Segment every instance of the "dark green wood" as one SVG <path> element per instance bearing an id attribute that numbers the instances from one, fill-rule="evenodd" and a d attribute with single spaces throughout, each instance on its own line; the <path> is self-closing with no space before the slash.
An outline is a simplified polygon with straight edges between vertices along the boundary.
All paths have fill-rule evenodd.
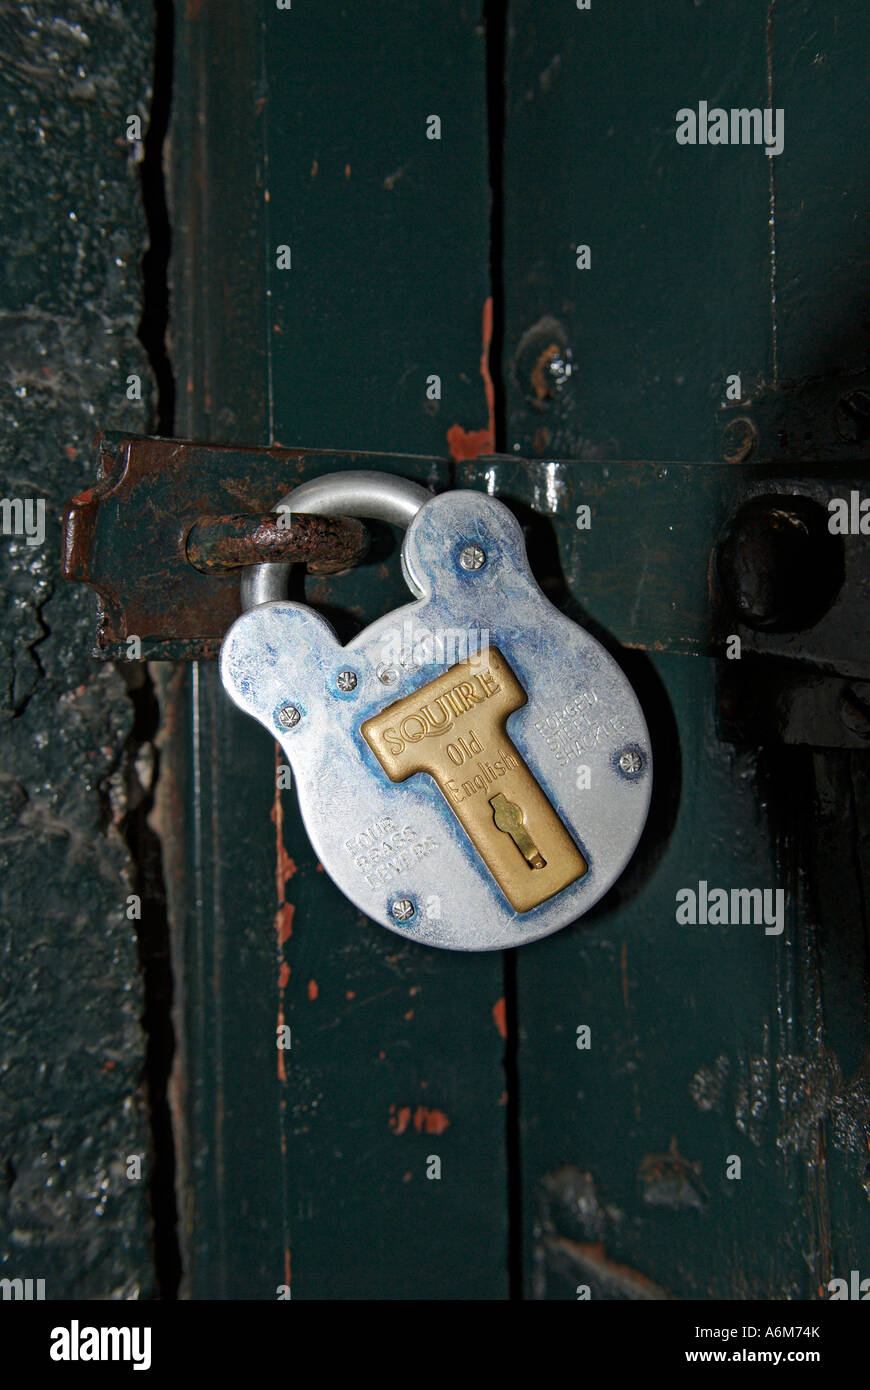
<path id="1" fill-rule="evenodd" d="M 167 679 L 164 805 L 182 1040 L 177 1082 L 186 1291 L 190 1297 L 274 1298 L 290 1271 L 294 1298 L 488 1298 L 505 1296 L 507 1256 L 502 1039 L 493 1011 L 503 992 L 500 957 L 460 958 L 415 947 L 361 919 L 317 866 L 288 790 L 275 799 L 275 744 L 225 698 L 213 668 Z M 174 187 L 180 246 L 175 285 L 182 318 L 175 358 L 179 381 L 191 380 L 176 428 L 193 437 L 446 455 L 448 428 L 487 429 L 488 406 L 480 370 L 488 253 L 483 43 L 476 19 L 454 3 L 389 10 L 369 2 L 348 13 L 321 4 L 285 12 L 266 4 L 179 11 Z M 346 633 L 406 598 L 394 540 L 382 533 L 370 564 L 350 576 L 309 585 L 306 595 Z M 445 487 L 448 470 L 405 460 L 400 470 Z M 279 1016 L 292 1028 L 292 1050 L 275 1052 Z M 444 400 L 426 403 L 426 376 L 442 375 Z M 443 117 L 442 142 L 426 141 L 426 116 Z M 292 270 L 275 267 L 279 244 L 292 247 Z M 441 1181 L 426 1179 L 428 1155 L 441 1157 Z"/>
<path id="2" fill-rule="evenodd" d="M 687 460 L 719 457 L 713 411 L 724 399 L 726 375 L 740 371 L 747 391 L 770 370 L 767 209 L 769 161 L 759 147 L 677 147 L 674 113 L 706 94 L 730 106 L 766 105 L 766 7 L 748 0 L 681 7 L 679 14 L 639 5 L 541 6 L 530 0 L 517 0 L 509 6 L 505 157 L 505 370 L 508 389 L 508 448 L 545 457 Z M 542 405 L 533 385 L 531 367 L 554 336 L 572 353 L 573 373 L 558 395 Z M 591 269 L 576 270 L 576 245 L 591 246 Z"/>
<path id="3" fill-rule="evenodd" d="M 448 429 L 485 430 L 489 419 L 480 372 L 485 302 L 490 294 L 484 36 L 477 14 L 453 0 L 387 6 L 366 0 L 349 11 L 322 1 L 282 13 L 262 0 L 266 142 L 272 174 L 265 220 L 265 275 L 271 306 L 269 332 L 271 436 L 276 443 L 448 454 Z M 427 400 L 425 379 L 434 372 L 442 377 L 442 400 Z M 290 246 L 292 270 L 276 269 L 276 247 Z M 441 140 L 427 139 L 427 117 L 441 117 Z"/>
<path id="4" fill-rule="evenodd" d="M 657 756 L 656 793 L 648 834 L 625 879 L 588 920 L 516 955 L 526 1286 L 533 1297 L 572 1298 L 583 1284 L 597 1297 L 828 1297 L 827 1281 L 859 1267 L 868 1245 L 866 1035 L 867 924 L 859 845 L 866 790 L 859 755 L 772 746 L 737 748 L 719 739 L 719 674 L 709 658 L 623 656 L 649 714 Z M 615 509 L 605 466 L 609 458 L 716 459 L 726 374 L 741 372 L 745 394 L 797 372 L 863 366 L 860 354 L 840 340 L 837 304 L 862 314 L 858 270 L 866 254 L 858 224 L 851 128 L 854 84 L 846 76 L 867 44 L 867 13 L 850 6 L 841 40 L 835 5 L 688 5 L 672 16 L 633 7 L 553 8 L 515 2 L 510 8 L 505 169 L 505 369 L 508 386 L 508 444 L 520 453 L 593 459 L 602 503 L 592 554 L 610 557 L 600 604 L 568 517 L 553 515 L 565 583 L 595 620 L 632 627 L 609 608 L 615 571 L 627 572 L 642 611 L 647 583 L 678 605 L 703 584 L 695 541 L 715 520 L 713 497 L 703 517 L 674 504 L 672 536 L 647 534 L 648 507 Z M 726 106 L 786 106 L 786 153 L 771 162 L 759 148 L 680 148 L 674 140 L 675 112 L 705 97 Z M 778 938 L 752 926 L 690 927 L 675 922 L 675 893 L 702 880 L 726 887 L 781 887 L 787 894 L 786 929 Z M 470 481 L 547 513 L 547 465 L 524 478 L 504 464 L 470 473 Z M 533 371 L 553 341 L 574 372 L 560 387 L 537 393 Z M 576 271 L 572 251 L 579 241 L 592 246 L 592 270 Z M 592 1048 L 578 1052 L 574 1029 L 592 1027 Z M 728 1154 L 742 1158 L 741 1180 L 726 1179 Z M 768 222 L 774 187 L 776 239 Z"/>

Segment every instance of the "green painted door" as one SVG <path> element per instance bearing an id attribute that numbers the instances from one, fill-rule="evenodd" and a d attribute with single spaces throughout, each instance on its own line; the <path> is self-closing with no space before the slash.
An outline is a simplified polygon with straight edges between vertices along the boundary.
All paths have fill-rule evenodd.
<path id="1" fill-rule="evenodd" d="M 733 500 L 749 495 L 771 458 L 811 489 L 822 460 L 863 480 L 853 396 L 866 363 L 864 189 L 855 155 L 870 129 L 870 102 L 859 72 L 870 18 L 858 4 L 623 6 L 515 3 L 482 16 L 460 3 L 279 7 L 261 3 L 178 7 L 172 157 L 174 433 L 219 442 L 383 451 L 385 465 L 437 486 L 479 487 L 505 499 L 523 520 L 540 582 L 617 653 L 643 701 L 656 749 L 656 793 L 647 833 L 626 878 L 580 924 L 509 956 L 435 953 L 384 933 L 348 905 L 315 861 L 290 791 L 277 788 L 275 744 L 225 698 L 214 664 L 163 669 L 162 829 L 174 951 L 178 1050 L 174 1090 L 185 1292 L 192 1298 L 426 1298 L 826 1298 L 828 1281 L 867 1262 L 870 1086 L 867 1069 L 866 756 L 847 739 L 790 739 L 732 714 L 788 660 L 816 678 L 801 644 L 726 661 L 708 584 L 709 555 Z M 395 535 L 381 531 L 368 565 L 303 590 L 345 637 L 404 599 Z M 677 143 L 677 111 L 708 104 L 784 111 L 785 145 Z M 679 895 L 701 885 L 782 893 L 782 926 L 679 922 Z M 845 634 L 818 681 L 837 680 L 855 654 Z"/>

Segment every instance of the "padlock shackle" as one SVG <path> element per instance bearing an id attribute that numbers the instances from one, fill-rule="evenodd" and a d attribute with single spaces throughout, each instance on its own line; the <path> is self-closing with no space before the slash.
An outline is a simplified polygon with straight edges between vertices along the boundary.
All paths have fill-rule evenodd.
<path id="1" fill-rule="evenodd" d="M 378 520 L 407 529 L 419 510 L 433 496 L 426 488 L 403 477 L 372 470 L 353 470 L 333 473 L 309 480 L 285 495 L 272 510 L 276 512 L 308 512 L 323 515 L 336 515 Z M 291 562 L 265 562 L 243 568 L 241 576 L 241 605 L 243 612 L 263 603 L 286 598 Z"/>

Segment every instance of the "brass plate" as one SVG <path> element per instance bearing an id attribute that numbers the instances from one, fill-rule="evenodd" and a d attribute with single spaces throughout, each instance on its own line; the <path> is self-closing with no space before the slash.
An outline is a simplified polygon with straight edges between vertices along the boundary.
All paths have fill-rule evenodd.
<path id="1" fill-rule="evenodd" d="M 491 647 L 456 665 L 410 695 L 399 699 L 363 723 L 360 731 L 390 780 L 397 783 L 422 772 L 431 776 L 513 908 L 520 913 L 528 912 L 587 873 L 587 862 L 507 734 L 506 721 L 510 713 L 526 704 L 528 696 L 499 649 Z"/>

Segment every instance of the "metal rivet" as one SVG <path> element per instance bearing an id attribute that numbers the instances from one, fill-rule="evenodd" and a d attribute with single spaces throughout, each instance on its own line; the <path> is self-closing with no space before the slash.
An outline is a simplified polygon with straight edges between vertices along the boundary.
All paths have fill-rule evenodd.
<path id="1" fill-rule="evenodd" d="M 379 680 L 386 685 L 393 685 L 399 680 L 399 673 L 395 667 L 382 664 L 377 667 L 376 672 Z"/>
<path id="2" fill-rule="evenodd" d="M 459 564 L 465 571 L 476 571 L 482 568 L 486 561 L 486 554 L 482 547 L 476 544 L 469 544 L 462 549 L 459 556 Z"/>
<path id="3" fill-rule="evenodd" d="M 618 763 L 621 770 L 626 776 L 637 776 L 643 768 L 644 762 L 642 755 L 636 749 L 627 749 L 619 756 Z"/>
<path id="4" fill-rule="evenodd" d="M 298 708 L 292 704 L 288 702 L 279 707 L 276 713 L 277 720 L 283 727 L 289 729 L 294 727 L 300 722 L 301 714 Z"/>
<path id="5" fill-rule="evenodd" d="M 354 690 L 357 685 L 357 677 L 355 673 L 348 668 L 339 672 L 337 678 L 337 684 L 339 689 L 344 692 L 349 692 Z"/>
<path id="6" fill-rule="evenodd" d="M 407 898 L 400 898 L 392 903 L 390 911 L 393 918 L 398 921 L 405 922 L 414 916 L 416 910 L 412 901 Z"/>

